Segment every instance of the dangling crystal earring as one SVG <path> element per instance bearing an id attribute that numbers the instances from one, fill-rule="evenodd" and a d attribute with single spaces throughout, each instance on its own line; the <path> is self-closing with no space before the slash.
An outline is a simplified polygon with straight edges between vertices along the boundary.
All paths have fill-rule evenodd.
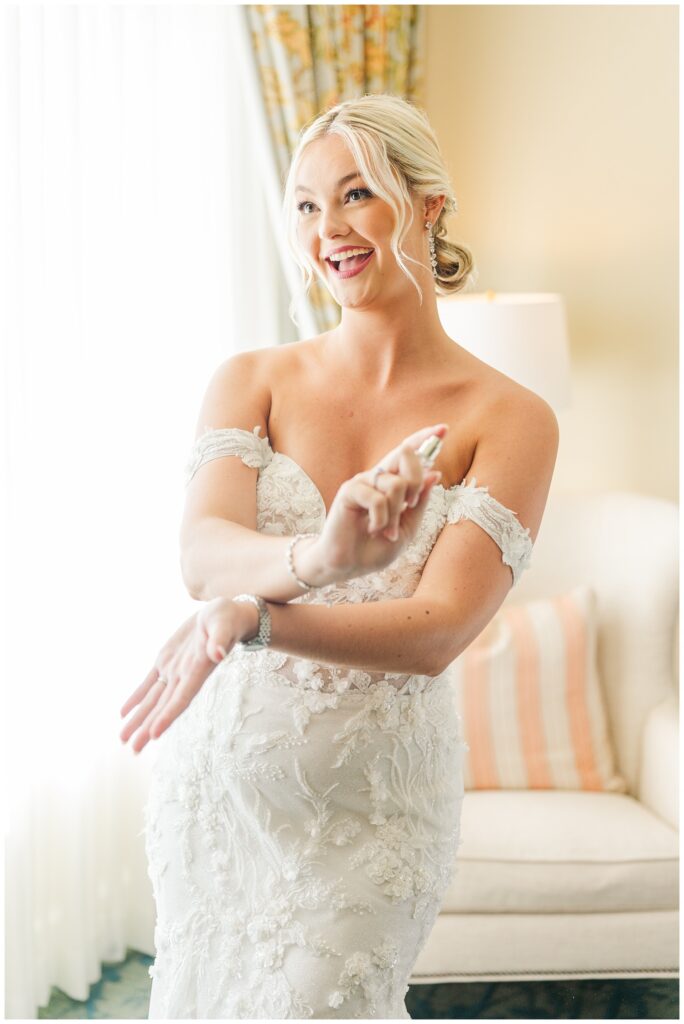
<path id="1" fill-rule="evenodd" d="M 432 224 L 429 222 L 425 222 L 425 227 L 429 232 L 429 245 L 430 259 L 432 268 L 433 276 L 437 277 L 437 269 L 436 246 L 435 240 L 432 231 Z"/>

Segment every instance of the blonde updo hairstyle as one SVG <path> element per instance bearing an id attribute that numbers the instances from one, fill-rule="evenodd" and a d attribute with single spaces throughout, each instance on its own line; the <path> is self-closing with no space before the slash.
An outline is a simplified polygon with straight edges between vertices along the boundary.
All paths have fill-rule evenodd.
<path id="1" fill-rule="evenodd" d="M 308 144 L 329 134 L 340 136 L 346 143 L 371 191 L 390 205 L 395 214 L 395 224 L 390 245 L 401 269 L 417 288 L 422 306 L 422 290 L 404 261 L 418 263 L 403 251 L 402 242 L 413 221 L 412 198 L 446 196 L 445 203 L 433 227 L 437 262 L 435 284 L 437 294 L 444 295 L 461 290 L 474 276 L 472 256 L 468 249 L 447 240 L 445 220 L 449 214 L 457 212 L 457 201 L 435 135 L 424 113 L 407 100 L 387 94 L 373 94 L 341 103 L 320 115 L 303 128 L 292 158 L 285 186 L 283 207 L 290 249 L 304 275 L 306 295 L 313 281 L 313 269 L 297 240 L 297 210 L 294 193 L 296 175 L 300 159 Z"/>

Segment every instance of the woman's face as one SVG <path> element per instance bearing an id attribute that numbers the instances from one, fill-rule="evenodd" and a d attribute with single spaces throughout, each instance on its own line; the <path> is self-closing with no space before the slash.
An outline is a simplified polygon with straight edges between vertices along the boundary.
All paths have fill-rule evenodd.
<path id="1" fill-rule="evenodd" d="M 414 286 L 401 270 L 391 249 L 390 242 L 394 224 L 394 211 L 384 200 L 373 195 L 360 174 L 350 151 L 340 136 L 328 135 L 309 144 L 302 155 L 296 179 L 295 200 L 297 207 L 297 237 L 314 270 L 324 281 L 340 306 L 356 309 L 405 299 L 408 291 L 412 292 L 418 304 L 419 296 Z M 424 263 L 425 269 L 408 262 L 410 270 L 423 289 L 431 280 L 427 232 L 424 227 L 424 201 L 417 199 L 413 201 L 414 219 L 401 247 L 408 255 Z M 363 249 L 363 253 L 337 263 L 330 260 L 331 254 L 338 257 L 354 249 Z"/>

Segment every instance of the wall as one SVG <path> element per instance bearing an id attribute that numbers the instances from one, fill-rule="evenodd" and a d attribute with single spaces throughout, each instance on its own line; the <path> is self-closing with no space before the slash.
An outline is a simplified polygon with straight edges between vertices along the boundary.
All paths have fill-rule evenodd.
<path id="1" fill-rule="evenodd" d="M 678 9 L 665 6 L 429 6 L 427 12 L 427 55 L 423 103 L 437 134 L 455 185 L 460 213 L 450 221 L 449 234 L 471 246 L 479 272 L 476 290 L 561 292 L 565 298 L 571 347 L 573 407 L 558 414 L 562 436 L 553 488 L 560 490 L 626 489 L 677 500 L 678 254 L 677 161 Z"/>

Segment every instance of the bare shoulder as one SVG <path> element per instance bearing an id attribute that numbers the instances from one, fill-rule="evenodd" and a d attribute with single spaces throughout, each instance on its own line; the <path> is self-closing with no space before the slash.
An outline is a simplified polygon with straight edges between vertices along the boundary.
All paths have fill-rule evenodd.
<path id="1" fill-rule="evenodd" d="M 238 378 L 242 375 L 253 375 L 256 380 L 267 377 L 280 357 L 276 354 L 285 350 L 288 346 L 262 348 L 238 351 L 225 358 L 217 367 L 214 376 L 219 380 L 223 380 L 230 383 L 234 378 Z"/>
<path id="2" fill-rule="evenodd" d="M 512 434 L 512 438 L 519 440 L 527 439 L 528 444 L 534 442 L 541 448 L 550 447 L 555 451 L 558 445 L 559 431 L 557 418 L 551 406 L 538 394 L 512 380 L 505 378 L 506 384 L 492 389 L 486 406 L 487 414 L 482 421 L 482 437 L 488 441 L 497 436 Z"/>
<path id="3" fill-rule="evenodd" d="M 234 353 L 223 360 L 214 371 L 209 384 L 208 392 L 216 402 L 231 401 L 240 393 L 245 391 L 263 404 L 269 405 L 271 384 L 275 380 L 282 378 L 296 363 L 296 347 L 302 343 L 292 343 L 287 345 L 245 350 Z"/>
<path id="4" fill-rule="evenodd" d="M 196 440 L 209 429 L 232 428 L 237 427 L 251 432 L 257 426 L 261 428 L 261 437 L 265 436 L 271 397 L 270 391 L 271 363 L 268 349 L 238 351 L 225 359 L 214 369 L 204 394 L 196 425 Z"/>
<path id="5" fill-rule="evenodd" d="M 207 386 L 197 422 L 196 434 L 198 438 L 208 427 L 238 427 L 252 431 L 256 425 L 262 428 L 262 437 L 268 436 L 268 424 L 276 390 L 291 380 L 294 371 L 301 367 L 310 348 L 311 342 L 294 342 L 286 345 L 240 351 L 229 356 L 216 367 Z"/>
<path id="6" fill-rule="evenodd" d="M 559 430 L 557 418 L 551 406 L 537 394 L 498 373 L 495 385 L 487 390 L 487 399 L 483 404 L 483 414 L 479 417 L 477 441 L 468 474 L 469 482 L 474 476 L 479 486 L 487 486 L 492 496 L 508 508 L 516 512 L 524 525 L 529 526 L 534 540 L 540 526 L 554 471 L 559 443 Z"/>
<path id="7" fill-rule="evenodd" d="M 316 353 L 318 337 L 306 340 L 291 342 L 286 344 L 241 351 L 230 356 L 219 366 L 218 371 L 226 375 L 243 372 L 255 374 L 265 380 L 271 379 L 306 365 Z"/>

